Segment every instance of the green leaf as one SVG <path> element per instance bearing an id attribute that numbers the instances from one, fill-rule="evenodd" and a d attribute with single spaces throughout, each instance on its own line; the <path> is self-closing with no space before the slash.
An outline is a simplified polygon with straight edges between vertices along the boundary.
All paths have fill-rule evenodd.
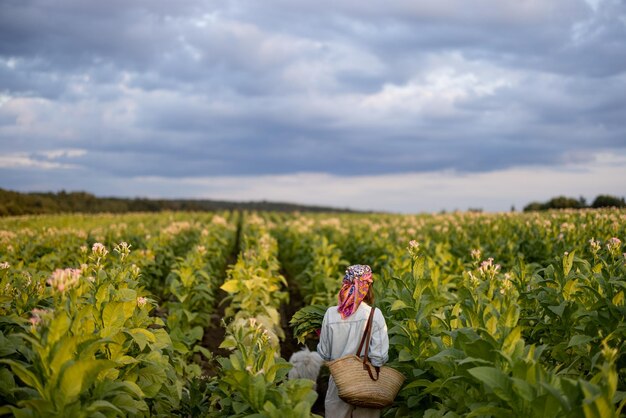
<path id="1" fill-rule="evenodd" d="M 25 364 L 13 360 L 7 359 L 0 359 L 0 363 L 6 364 L 10 366 L 13 373 L 23 382 L 27 385 L 35 389 L 42 395 L 44 394 L 44 390 L 42 384 L 33 372 L 29 370 Z"/>
<path id="2" fill-rule="evenodd" d="M 123 327 L 126 320 L 124 311 L 123 307 L 123 303 L 114 302 L 110 302 L 104 307 L 102 314 L 102 319 L 104 327 L 100 334 L 104 337 L 111 336 L 117 332 Z"/>
<path id="3" fill-rule="evenodd" d="M 564 276 L 567 277 L 572 267 L 575 253 L 575 251 L 573 251 L 563 258 L 563 268 Z"/>
<path id="4" fill-rule="evenodd" d="M 58 342 L 54 348 L 52 359 L 49 364 L 54 379 L 56 379 L 56 375 L 61 371 L 62 367 L 66 362 L 71 361 L 76 353 L 77 347 L 80 341 L 78 337 L 72 336 L 67 336 Z"/>
<path id="5" fill-rule="evenodd" d="M 505 409 L 500 407 L 488 405 L 486 406 L 482 406 L 472 410 L 472 412 L 467 415 L 467 418 L 475 418 L 488 416 L 491 417 L 497 417 L 508 418 L 516 415 L 509 409 Z"/>
<path id="6" fill-rule="evenodd" d="M 397 300 L 395 300 L 391 306 L 390 310 L 393 311 L 399 310 L 400 309 L 407 308 L 408 306 L 405 302 L 399 299 Z"/>
<path id="7" fill-rule="evenodd" d="M 411 361 L 415 358 L 409 350 L 405 348 L 403 348 L 399 353 L 398 361 L 403 362 L 407 361 Z"/>
<path id="8" fill-rule="evenodd" d="M 137 293 L 136 290 L 127 288 L 122 288 L 124 289 L 118 289 L 116 293 L 115 292 L 116 299 L 117 301 L 124 302 L 133 301 L 131 302 L 136 302 L 137 297 Z"/>
<path id="9" fill-rule="evenodd" d="M 87 407 L 86 411 L 92 414 L 98 411 L 105 410 L 109 411 L 114 412 L 120 415 L 123 415 L 123 411 L 118 408 L 110 402 L 103 400 L 98 400 L 93 402 Z"/>
<path id="10" fill-rule="evenodd" d="M 229 293 L 234 293 L 238 291 L 240 281 L 236 279 L 232 279 L 227 281 L 219 288 Z"/>
<path id="11" fill-rule="evenodd" d="M 49 327 L 47 338 L 47 343 L 50 347 L 56 342 L 62 338 L 68 331 L 71 325 L 71 321 L 65 312 L 60 312 L 52 321 Z"/>
<path id="12" fill-rule="evenodd" d="M 513 398 L 511 391 L 511 382 L 510 377 L 494 367 L 477 367 L 468 370 L 469 373 L 494 392 L 497 396 L 509 403 Z"/>
<path id="13" fill-rule="evenodd" d="M 560 317 L 562 317 L 566 306 L 566 302 L 564 302 L 557 306 L 548 306 L 548 310 L 549 309 Z"/>
<path id="14" fill-rule="evenodd" d="M 134 328 L 127 331 L 128 335 L 129 333 L 133 339 L 137 344 L 142 352 L 148 343 L 155 343 L 156 339 L 155 335 L 151 332 L 145 329 L 139 328 Z"/>
<path id="15" fill-rule="evenodd" d="M 536 395 L 536 391 L 533 386 L 526 381 L 521 379 L 516 378 L 512 378 L 513 387 L 513 391 L 521 397 L 526 401 L 530 402 L 534 399 Z"/>
<path id="16" fill-rule="evenodd" d="M 258 411 L 262 410 L 263 405 L 265 402 L 266 385 L 264 377 L 261 375 L 256 375 L 251 378 L 252 381 L 248 388 L 248 395 L 250 403 L 255 410 Z"/>
<path id="17" fill-rule="evenodd" d="M 587 335 L 575 335 L 573 336 L 572 336 L 568 343 L 567 348 L 573 347 L 575 346 L 584 345 L 588 343 L 593 340 L 593 338 Z"/>
<path id="18" fill-rule="evenodd" d="M 96 379 L 99 373 L 104 370 L 114 368 L 115 362 L 107 360 L 89 359 L 91 360 L 80 360 L 70 365 L 63 370 L 61 378 L 58 385 L 58 392 L 56 398 L 63 404 L 69 404 L 83 391 L 90 387 Z"/>

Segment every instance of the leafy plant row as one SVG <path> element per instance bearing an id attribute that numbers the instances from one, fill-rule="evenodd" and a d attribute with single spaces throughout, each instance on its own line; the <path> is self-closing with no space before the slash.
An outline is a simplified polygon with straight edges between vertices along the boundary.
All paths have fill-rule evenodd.
<path id="1" fill-rule="evenodd" d="M 204 215 L 191 222 L 161 216 L 149 229 L 141 222 L 110 229 L 126 231 L 142 248 L 131 251 L 132 244 L 120 242 L 110 254 L 108 247 L 96 241 L 88 251 L 87 246 L 91 239 L 117 235 L 95 224 L 108 217 L 87 218 L 91 230 L 68 228 L 59 237 L 45 228 L 42 234 L 26 233 L 30 240 L 8 230 L 0 231 L 0 236 L 13 238 L 10 243 L 2 242 L 8 256 L 1 264 L 0 275 L 3 292 L 0 296 L 0 361 L 2 412 L 20 416 L 169 416 L 186 412 L 181 400 L 186 389 L 200 373 L 197 352 L 210 356 L 199 344 L 203 327 L 213 309 L 215 289 L 220 283 L 236 234 L 235 228 L 225 217 Z M 63 245 L 67 240 L 78 250 L 76 254 L 62 251 L 38 258 L 33 250 Z M 145 288 L 146 284 L 168 298 L 159 302 Z M 54 260 L 62 266 L 74 266 L 49 271 L 49 263 Z M 155 305 L 163 318 L 150 316 Z"/>
<path id="2" fill-rule="evenodd" d="M 366 217 L 339 216 L 334 218 L 335 230 L 328 234 L 351 262 L 371 263 L 378 274 L 375 287 L 379 296 L 378 303 L 387 318 L 391 340 L 391 357 L 408 378 L 395 406 L 386 411 L 386 416 L 564 416 L 609 417 L 623 414 L 626 369 L 624 335 L 626 272 L 622 241 L 626 235 L 626 216 L 621 211 L 564 211 L 529 215 L 452 214 L 429 217 L 374 216 Z"/>
<path id="3" fill-rule="evenodd" d="M 290 417 L 310 417 L 312 406 L 317 396 L 310 380 L 287 380 L 287 373 L 291 367 L 288 362 L 280 357 L 279 341 L 285 337 L 280 325 L 279 305 L 287 300 L 288 294 L 284 288 L 287 284 L 280 272 L 277 242 L 271 235 L 264 219 L 254 214 L 247 214 L 244 218 L 241 234 L 239 255 L 236 263 L 228 271 L 227 281 L 221 286 L 229 295 L 224 302 L 228 304 L 225 311 L 227 334 L 221 347 L 232 350 L 228 357 L 218 359 L 221 367 L 209 385 L 211 396 L 210 416 L 246 417 L 250 416 L 275 418 Z"/>

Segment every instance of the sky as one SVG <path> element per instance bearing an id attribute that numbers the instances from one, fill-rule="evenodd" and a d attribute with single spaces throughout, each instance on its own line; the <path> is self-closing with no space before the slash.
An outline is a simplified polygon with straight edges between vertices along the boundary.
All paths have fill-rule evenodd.
<path id="1" fill-rule="evenodd" d="M 379 1 L 219 0 L 107 0 L 1 0 L 0 5 L 0 188 L 22 191 L 86 191 L 101 196 L 216 199 L 242 201 L 263 200 L 408 213 L 476 209 L 506 211 L 561 195 L 592 200 L 599 194 L 626 196 L 626 0 L 397 0 Z"/>

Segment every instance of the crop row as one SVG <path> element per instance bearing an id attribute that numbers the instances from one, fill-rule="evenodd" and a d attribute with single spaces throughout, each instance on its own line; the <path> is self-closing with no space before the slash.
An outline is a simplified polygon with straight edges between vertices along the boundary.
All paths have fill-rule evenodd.
<path id="1" fill-rule="evenodd" d="M 23 235 L 10 230 L 2 230 L 4 259 L 0 276 L 3 291 L 0 306 L 2 318 L 0 334 L 2 385 L 0 389 L 2 412 L 22 416 L 168 416 L 186 413 L 187 404 L 181 401 L 190 391 L 187 386 L 202 374 L 199 364 L 202 356 L 212 357 L 200 344 L 207 320 L 215 303 L 215 291 L 219 285 L 236 236 L 235 226 L 221 215 L 198 215 L 195 219 L 181 220 L 160 216 L 150 228 L 146 228 L 142 218 L 128 219 L 132 222 L 108 229 L 94 222 L 106 222 L 107 217 L 89 218 L 89 229 L 66 228 L 62 229 L 45 228 L 39 233 L 27 226 Z M 119 238 L 119 232 L 132 238 L 132 245 L 125 241 L 108 246 L 99 242 Z M 54 265 L 67 267 L 51 269 Z"/>
<path id="2" fill-rule="evenodd" d="M 281 305 L 289 304 L 287 286 L 294 286 L 305 307 L 291 318 L 300 341 L 313 342 L 325 308 L 334 303 L 347 264 L 370 264 L 375 272 L 376 303 L 387 319 L 392 364 L 408 378 L 394 405 L 385 411 L 385 416 L 524 416 L 619 417 L 626 402 L 626 326 L 625 321 L 626 257 L 622 243 L 626 235 L 626 213 L 615 210 L 550 212 L 543 214 L 488 214 L 462 213 L 412 216 L 386 215 L 184 214 L 27 217 L 0 221 L 0 412 L 23 416 L 81 416 L 162 415 L 199 416 L 310 416 L 315 394 L 309 381 L 285 379 L 290 366 L 279 354 L 285 334 L 279 314 Z M 203 346 L 204 335 L 212 332 L 219 304 L 223 310 L 226 357 L 218 357 Z"/>

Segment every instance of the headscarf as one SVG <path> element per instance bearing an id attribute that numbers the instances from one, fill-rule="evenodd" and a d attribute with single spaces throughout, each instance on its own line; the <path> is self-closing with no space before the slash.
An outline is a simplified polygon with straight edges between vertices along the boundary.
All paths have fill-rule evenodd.
<path id="1" fill-rule="evenodd" d="M 338 310 L 342 318 L 345 319 L 355 312 L 362 301 L 368 293 L 369 287 L 372 282 L 372 272 L 370 266 L 366 265 L 352 265 L 347 268 L 343 281 L 342 287 L 338 295 Z"/>

